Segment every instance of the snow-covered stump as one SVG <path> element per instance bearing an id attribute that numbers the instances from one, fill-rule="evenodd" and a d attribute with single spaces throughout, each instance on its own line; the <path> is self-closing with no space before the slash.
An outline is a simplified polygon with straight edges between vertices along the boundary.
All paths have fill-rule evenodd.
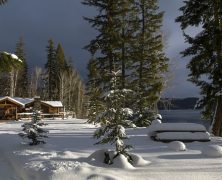
<path id="1" fill-rule="evenodd" d="M 135 169 L 136 167 L 140 167 L 149 165 L 151 162 L 144 160 L 141 156 L 131 153 L 129 153 L 129 155 L 132 159 L 132 161 L 129 161 L 128 157 L 122 154 L 119 154 L 117 157 L 117 152 L 106 149 L 104 149 L 96 151 L 89 156 L 88 159 L 89 164 L 92 164 L 96 166 L 102 166 L 114 168 L 127 169 Z M 108 161 L 107 160 L 110 162 L 109 165 L 104 161 Z"/>

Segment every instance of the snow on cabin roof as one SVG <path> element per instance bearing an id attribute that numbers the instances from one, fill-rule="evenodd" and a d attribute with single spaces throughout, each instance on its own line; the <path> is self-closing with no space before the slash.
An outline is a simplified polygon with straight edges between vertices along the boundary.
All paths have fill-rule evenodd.
<path id="1" fill-rule="evenodd" d="M 0 97 L 0 101 L 3 100 L 8 100 L 15 103 L 20 104 L 22 106 L 26 105 L 25 104 L 19 101 L 14 98 L 8 97 L 10 96 L 6 96 L 4 97 Z"/>
<path id="2" fill-rule="evenodd" d="M 40 101 L 42 102 L 53 107 L 63 107 L 62 102 L 60 101 Z"/>
<path id="3" fill-rule="evenodd" d="M 14 98 L 7 96 L 3 96 L 5 97 L 0 97 L 0 101 L 6 99 L 7 99 L 13 102 L 21 105 L 24 106 L 27 104 L 28 104 L 34 101 L 34 99 L 32 98 L 27 98 L 13 97 Z M 60 101 L 41 101 L 41 102 L 53 107 L 63 107 L 62 102 Z"/>
<path id="4" fill-rule="evenodd" d="M 32 98 L 22 98 L 18 97 L 14 97 L 12 98 L 19 102 L 25 105 L 29 103 L 34 101 L 34 99 Z"/>

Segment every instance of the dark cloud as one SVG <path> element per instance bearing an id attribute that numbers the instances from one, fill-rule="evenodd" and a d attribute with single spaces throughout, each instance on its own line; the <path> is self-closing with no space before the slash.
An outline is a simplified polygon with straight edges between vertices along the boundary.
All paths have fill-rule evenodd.
<path id="1" fill-rule="evenodd" d="M 1 26 L 0 31 L 0 50 L 13 52 L 15 48 L 15 44 L 21 35 L 25 42 L 28 61 L 31 66 L 43 66 L 46 61 L 46 46 L 49 38 L 53 38 L 56 43 L 61 42 L 68 57 L 72 57 L 75 66 L 85 80 L 87 76 L 86 64 L 89 58 L 88 52 L 82 49 L 96 33 L 83 18 L 83 16 L 92 16 L 96 13 L 94 9 L 82 5 L 80 0 L 21 0 L 11 0 L 5 5 L 0 7 L 0 22 Z M 170 83 L 173 86 L 166 91 L 166 96 L 174 96 L 178 97 L 197 96 L 199 90 L 190 83 L 186 81 L 187 77 L 188 71 L 185 67 L 188 60 L 182 60 L 181 55 L 178 53 L 186 47 L 179 25 L 175 23 L 175 19 L 180 13 L 177 9 L 183 4 L 183 0 L 172 0 L 168 1 L 164 0 L 159 0 L 161 10 L 165 11 L 163 30 L 167 40 L 166 52 L 170 59 L 172 59 L 173 65 L 171 68 L 174 75 Z"/>

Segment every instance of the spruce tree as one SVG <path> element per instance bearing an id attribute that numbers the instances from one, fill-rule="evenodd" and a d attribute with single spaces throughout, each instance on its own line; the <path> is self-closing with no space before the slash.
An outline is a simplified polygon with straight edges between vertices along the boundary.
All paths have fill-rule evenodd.
<path id="1" fill-rule="evenodd" d="M 99 83 L 99 74 L 97 70 L 97 62 L 92 55 L 92 59 L 89 61 L 88 65 L 88 69 L 89 75 L 88 73 L 87 91 L 87 95 L 89 96 L 89 100 L 88 107 L 89 108 L 88 117 L 89 120 L 87 121 L 90 123 L 96 123 L 96 118 L 99 112 L 101 112 L 103 109 L 103 104 L 100 99 L 101 92 L 99 91 L 102 90 L 98 87 Z"/>
<path id="2" fill-rule="evenodd" d="M 191 60 L 187 66 L 190 70 L 189 79 L 192 82 L 197 85 L 200 89 L 201 98 L 198 104 L 200 109 L 202 107 L 202 114 L 205 119 L 210 119 L 212 123 L 212 131 L 214 135 L 222 135 L 222 92 L 221 94 L 222 86 L 222 29 L 222 18 L 221 14 L 222 10 L 222 0 L 211 0 L 213 1 L 204 0 L 200 1 L 196 0 L 189 0 L 184 2 L 184 6 L 179 9 L 183 14 L 176 19 L 176 22 L 182 23 L 181 24 L 182 31 L 190 27 L 202 27 L 199 33 L 193 37 L 192 37 L 185 33 L 186 42 L 190 44 L 190 47 L 186 48 L 182 53 L 184 57 L 190 57 Z"/>
<path id="3" fill-rule="evenodd" d="M 59 70 L 60 71 L 62 71 L 67 70 L 68 66 L 67 64 L 65 55 L 64 50 L 61 44 L 59 43 L 56 49 L 56 59 L 58 64 Z"/>
<path id="4" fill-rule="evenodd" d="M 141 126 L 145 126 L 149 125 L 150 121 L 154 119 L 154 116 L 157 112 L 157 102 L 159 101 L 162 91 L 164 87 L 164 75 L 167 71 L 168 67 L 168 60 L 165 55 L 163 47 L 161 28 L 162 24 L 163 12 L 159 12 L 159 9 L 157 0 L 138 0 L 136 5 L 139 12 L 140 21 L 139 30 L 137 36 L 138 41 L 131 44 L 134 50 L 132 66 L 132 79 L 131 83 L 136 95 L 136 99 L 134 105 L 134 109 L 137 113 L 136 117 L 137 125 Z"/>
<path id="5" fill-rule="evenodd" d="M 26 60 L 24 49 L 24 43 L 22 38 L 20 38 L 16 45 L 16 49 L 15 54 L 23 61 L 21 69 L 19 70 L 18 79 L 17 83 L 18 85 L 16 89 L 16 96 L 23 97 L 28 97 L 28 66 Z"/>
<path id="6" fill-rule="evenodd" d="M 41 127 L 46 125 L 45 123 L 41 121 L 40 109 L 41 107 L 39 97 L 35 97 L 35 100 L 34 105 L 32 118 L 31 122 L 27 122 L 22 125 L 23 129 L 22 128 L 23 132 L 18 134 L 20 135 L 19 136 L 23 138 L 27 138 L 31 140 L 32 141 L 28 144 L 31 145 L 36 145 L 41 144 L 39 143 L 45 144 L 45 141 L 42 139 L 49 137 L 45 134 L 49 132 Z"/>
<path id="7" fill-rule="evenodd" d="M 58 89 L 57 85 L 58 75 L 58 64 L 56 58 L 56 54 L 54 46 L 54 43 L 52 39 L 51 38 L 48 42 L 47 51 L 47 63 L 45 65 L 46 73 L 47 81 L 46 79 L 47 95 L 47 100 L 57 100 L 59 98 L 58 95 Z"/>
<path id="8" fill-rule="evenodd" d="M 101 123 L 101 127 L 96 130 L 94 134 L 94 137 L 98 139 L 102 138 L 101 139 L 97 144 L 104 144 L 108 143 L 115 144 L 115 150 L 117 154 L 114 158 L 121 154 L 123 154 L 128 160 L 131 163 L 132 159 L 128 153 L 127 150 L 131 148 L 133 146 L 129 145 L 125 145 L 124 143 L 124 139 L 127 139 L 125 129 L 128 125 L 126 122 L 127 115 L 126 110 L 127 109 L 123 108 L 125 95 L 131 92 L 131 91 L 125 89 L 123 90 L 118 88 L 117 83 L 118 85 L 118 81 L 121 81 L 120 78 L 121 71 L 113 71 L 110 75 L 111 79 L 110 83 L 111 85 L 111 89 L 104 93 L 102 98 L 105 104 L 105 106 L 104 111 L 99 114 L 97 114 L 96 121 L 97 123 Z M 110 160 L 109 163 L 110 165 Z"/>

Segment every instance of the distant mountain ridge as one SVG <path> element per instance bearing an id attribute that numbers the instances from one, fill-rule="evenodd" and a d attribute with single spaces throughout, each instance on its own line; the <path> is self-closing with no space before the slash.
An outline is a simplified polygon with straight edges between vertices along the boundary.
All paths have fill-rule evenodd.
<path id="1" fill-rule="evenodd" d="M 167 98 L 161 99 L 161 100 L 158 104 L 158 108 L 161 110 L 166 110 L 170 109 L 171 110 L 188 109 L 194 109 L 197 102 L 199 98 L 195 97 L 189 97 L 187 98 Z"/>

